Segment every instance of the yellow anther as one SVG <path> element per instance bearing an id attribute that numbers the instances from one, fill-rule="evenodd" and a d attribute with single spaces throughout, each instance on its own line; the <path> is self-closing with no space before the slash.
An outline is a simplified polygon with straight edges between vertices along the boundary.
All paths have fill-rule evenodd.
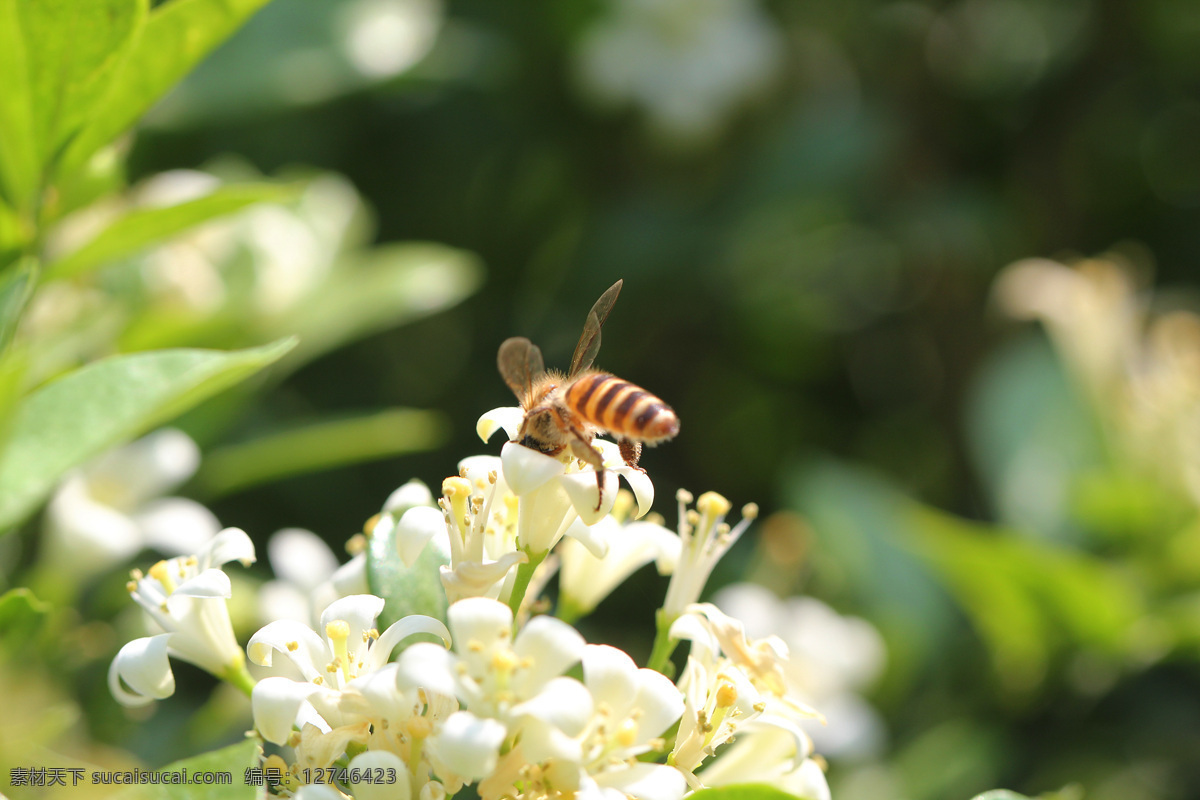
<path id="1" fill-rule="evenodd" d="M 367 536 L 360 534 L 354 534 L 348 539 L 345 545 L 345 549 L 348 554 L 352 556 L 356 556 L 366 551 L 368 532 Z"/>
<path id="2" fill-rule="evenodd" d="M 316 685 L 320 686 L 324 684 L 324 680 L 323 676 L 317 675 L 319 676 L 314 677 L 312 682 Z"/>
<path id="3" fill-rule="evenodd" d="M 470 639 L 467 643 L 467 648 L 469 652 L 478 653 L 484 651 L 485 645 L 477 639 Z"/>
<path id="4" fill-rule="evenodd" d="M 759 513 L 759 506 L 755 503 L 749 503 L 742 507 L 742 517 L 748 520 L 752 520 L 756 519 Z"/>
<path id="5" fill-rule="evenodd" d="M 508 650 L 504 649 L 498 649 L 492 653 L 491 665 L 494 670 L 505 673 L 510 672 L 520 663 L 515 654 Z"/>
<path id="6" fill-rule="evenodd" d="M 489 484 L 493 485 L 497 482 L 498 478 L 498 474 L 496 470 L 492 470 L 488 472 L 487 479 Z"/>
<path id="7" fill-rule="evenodd" d="M 166 561 L 159 561 L 149 569 L 149 576 L 161 583 L 168 594 L 174 591 L 175 585 L 170 576 L 169 568 Z"/>
<path id="8" fill-rule="evenodd" d="M 679 489 L 676 494 L 677 501 L 685 505 L 690 504 L 693 500 L 693 495 L 685 489 Z"/>
<path id="9" fill-rule="evenodd" d="M 298 641 L 293 641 L 286 642 L 286 647 L 289 652 L 294 652 L 299 649 L 299 645 Z"/>
<path id="10" fill-rule="evenodd" d="M 720 517 L 728 513 L 731 507 L 731 503 L 723 496 L 715 492 L 710 491 L 702 494 L 696 503 L 696 507 L 702 513 L 714 517 Z"/>
<path id="11" fill-rule="evenodd" d="M 341 666 L 338 659 L 335 658 L 334 660 L 330 662 L 326 665 L 325 670 L 328 673 L 335 673 L 339 670 Z"/>
<path id="12" fill-rule="evenodd" d="M 381 518 L 381 514 L 377 513 L 368 519 L 363 526 L 363 533 L 368 536 L 371 535 L 375 527 Z"/>
<path id="13" fill-rule="evenodd" d="M 141 581 L 144 577 L 144 573 L 140 569 L 136 569 L 131 570 L 130 574 L 134 581 Z"/>
<path id="14" fill-rule="evenodd" d="M 126 583 L 126 588 L 129 593 L 134 593 L 137 589 L 138 583 L 132 580 Z"/>
<path id="15" fill-rule="evenodd" d="M 623 747 L 630 747 L 636 743 L 638 728 L 637 722 L 632 719 L 626 719 L 619 725 L 615 738 L 619 745 Z"/>

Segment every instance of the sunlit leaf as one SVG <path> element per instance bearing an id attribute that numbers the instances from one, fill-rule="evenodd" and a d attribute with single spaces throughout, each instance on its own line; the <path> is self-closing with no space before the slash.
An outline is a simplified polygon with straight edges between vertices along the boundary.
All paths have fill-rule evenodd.
<path id="1" fill-rule="evenodd" d="M 33 113 L 33 97 L 26 54 L 30 44 L 22 28 L 19 0 L 0 0 L 0 75 L 4 76 L 4 85 L 0 95 L 0 195 L 7 199 L 7 204 L 17 209 L 25 208 L 33 195 L 40 172 Z"/>
<path id="2" fill-rule="evenodd" d="M 268 0 L 172 0 L 154 8 L 146 19 L 140 34 L 130 47 L 128 54 L 112 77 L 109 88 L 88 124 L 71 144 L 65 157 L 67 168 L 72 169 L 83 163 L 90 155 L 128 129 L 160 98 L 210 52 L 243 24 L 245 20 L 265 4 Z"/>
<path id="3" fill-rule="evenodd" d="M 48 164 L 66 142 L 90 116 L 145 17 L 148 0 L 25 0 L 18 4 L 22 29 L 26 39 L 27 75 L 33 98 L 33 120 L 42 164 Z"/>
<path id="4" fill-rule="evenodd" d="M 116 800 L 256 800 L 262 793 L 264 787 L 246 779 L 246 770 L 260 766 L 261 748 L 257 741 L 249 739 L 235 745 L 175 762 L 156 770 L 159 775 L 181 775 L 195 781 L 198 776 L 209 774 L 222 778 L 229 777 L 219 785 L 207 785 L 200 783 L 187 783 L 159 785 L 148 784 L 131 787 L 112 796 Z"/>
<path id="5" fill-rule="evenodd" d="M 264 183 L 226 185 L 203 197 L 168 207 L 136 210 L 118 219 L 82 247 L 48 266 L 46 280 L 70 278 L 131 254 L 205 221 L 235 212 L 256 203 L 285 201 L 293 191 L 286 186 Z"/>
<path id="6" fill-rule="evenodd" d="M 449 431 L 449 424 L 439 412 L 394 408 L 347 418 L 304 425 L 264 436 L 254 440 L 223 447 L 208 454 L 196 482 L 210 496 L 218 496 L 282 478 L 408 453 L 433 449 L 444 443 Z"/>
<path id="7" fill-rule="evenodd" d="M 35 391 L 17 410 L 8 447 L 0 459 L 0 531 L 21 521 L 48 495 L 63 474 L 109 448 L 125 442 L 193 406 L 208 397 L 252 375 L 279 358 L 295 345 L 291 339 L 253 349 L 231 352 L 196 350 L 170 350 L 111 357 L 85 366 Z"/>

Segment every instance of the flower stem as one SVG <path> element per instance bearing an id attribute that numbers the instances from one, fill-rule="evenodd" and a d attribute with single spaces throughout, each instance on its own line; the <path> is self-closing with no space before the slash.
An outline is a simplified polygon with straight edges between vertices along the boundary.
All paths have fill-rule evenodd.
<path id="1" fill-rule="evenodd" d="M 244 693 L 247 697 L 251 697 L 256 681 L 250 674 L 243 660 L 230 665 L 220 677 Z"/>
<path id="2" fill-rule="evenodd" d="M 658 672 L 670 678 L 674 677 L 674 665 L 670 659 L 679 641 L 670 637 L 669 632 L 674 619 L 669 619 L 665 611 L 660 608 L 656 613 L 656 634 L 650 658 L 647 667 Z"/>
<path id="3" fill-rule="evenodd" d="M 535 554 L 525 553 L 529 556 L 528 561 L 519 565 L 516 577 L 508 603 L 513 612 L 514 617 L 518 614 L 530 582 L 537 568 L 547 556 L 548 550 Z"/>

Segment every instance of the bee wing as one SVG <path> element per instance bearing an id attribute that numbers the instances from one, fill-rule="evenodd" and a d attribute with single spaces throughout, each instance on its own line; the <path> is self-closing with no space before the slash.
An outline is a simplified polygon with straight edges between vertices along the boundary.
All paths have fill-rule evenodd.
<path id="1" fill-rule="evenodd" d="M 602 294 L 589 312 L 582 334 L 573 355 L 568 377 L 575 375 L 591 366 L 600 348 L 601 328 L 616 301 L 623 283 L 622 279 L 618 281 Z"/>
<path id="2" fill-rule="evenodd" d="M 514 337 L 504 341 L 498 350 L 497 363 L 500 374 L 523 406 L 527 406 L 532 395 L 532 386 L 545 372 L 543 359 L 539 348 L 526 338 Z"/>

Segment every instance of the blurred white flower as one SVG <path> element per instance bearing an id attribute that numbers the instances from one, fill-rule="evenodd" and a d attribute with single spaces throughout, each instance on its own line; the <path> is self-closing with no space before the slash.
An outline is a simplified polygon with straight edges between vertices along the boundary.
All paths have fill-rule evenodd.
<path id="1" fill-rule="evenodd" d="M 611 0 L 610 13 L 587 32 L 577 52 L 577 66 L 583 88 L 601 102 L 612 105 L 631 104 L 645 113 L 654 129 L 672 140 L 703 141 L 717 135 L 730 116 L 750 97 L 762 91 L 782 65 L 784 38 L 756 0 Z"/>
<path id="2" fill-rule="evenodd" d="M 145 576 L 136 570 L 128 586 L 131 596 L 147 615 L 150 627 L 163 633 L 129 642 L 121 649 L 110 667 L 108 678 L 111 692 L 118 701 L 127 706 L 141 705 L 172 695 L 175 685 L 167 655 L 183 659 L 223 679 L 237 681 L 244 673 L 244 657 L 234 635 L 226 602 L 232 595 L 230 580 L 219 567 L 236 559 L 246 566 L 255 561 L 253 544 L 244 532 L 234 527 L 219 532 L 197 555 L 157 562 Z M 122 682 L 134 691 L 127 692 Z"/>
<path id="3" fill-rule="evenodd" d="M 443 15 L 441 3 L 436 0 L 359 0 L 347 8 L 343 18 L 342 48 L 351 64 L 367 78 L 384 78 L 396 75 L 415 65 L 431 50 L 441 25 Z"/>
<path id="4" fill-rule="evenodd" d="M 314 625 L 326 607 L 339 597 L 367 593 L 365 554 L 360 553 L 341 565 L 332 549 L 319 536 L 305 529 L 289 528 L 275 532 L 268 541 L 268 558 L 276 579 L 263 584 L 259 593 L 259 612 L 263 623 L 278 619 L 291 619 Z"/>
<path id="5" fill-rule="evenodd" d="M 109 452 L 66 477 L 50 501 L 45 515 L 46 549 L 42 557 L 48 566 L 78 582 L 122 563 L 147 546 L 171 555 L 197 551 L 221 529 L 218 521 L 206 507 L 190 499 L 162 496 L 185 482 L 197 470 L 200 460 L 199 448 L 185 433 L 172 429 L 163 429 L 132 443 Z"/>
<path id="6" fill-rule="evenodd" d="M 744 583 L 725 587 L 714 596 L 714 604 L 731 617 L 740 621 L 750 636 L 776 635 L 786 646 L 789 658 L 784 662 L 783 675 L 789 693 L 806 703 L 819 708 L 827 725 L 804 725 L 820 753 L 834 757 L 855 757 L 877 753 L 883 745 L 886 734 L 880 715 L 857 693 L 871 685 L 882 673 L 886 658 L 886 648 L 878 631 L 866 620 L 841 615 L 817 599 L 806 597 L 778 598 L 765 587 Z"/>

